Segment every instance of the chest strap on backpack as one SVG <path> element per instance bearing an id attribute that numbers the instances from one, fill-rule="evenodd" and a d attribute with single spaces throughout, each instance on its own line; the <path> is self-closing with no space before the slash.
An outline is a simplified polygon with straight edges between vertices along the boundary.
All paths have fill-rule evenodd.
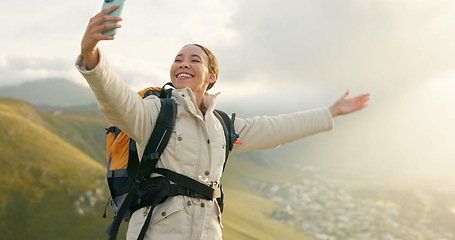
<path id="1" fill-rule="evenodd" d="M 164 168 L 155 168 L 154 172 L 160 174 L 164 176 L 168 179 L 176 184 L 180 185 L 197 193 L 202 196 L 204 196 L 200 198 L 203 198 L 209 200 L 213 200 L 214 198 L 214 188 L 204 184 L 184 175 L 175 172 Z"/>
<path id="2" fill-rule="evenodd" d="M 179 195 L 186 196 L 193 198 L 198 198 L 202 199 L 211 200 L 215 199 L 221 196 L 221 191 L 219 185 L 212 187 L 213 191 L 213 197 L 209 198 L 191 189 L 178 184 L 171 184 L 171 196 L 175 196 Z"/>

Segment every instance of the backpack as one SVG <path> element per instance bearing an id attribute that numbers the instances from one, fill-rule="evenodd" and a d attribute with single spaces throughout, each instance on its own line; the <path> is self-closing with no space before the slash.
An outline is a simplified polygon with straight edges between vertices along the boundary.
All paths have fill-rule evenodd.
<path id="1" fill-rule="evenodd" d="M 220 184 L 219 188 L 219 194 L 215 194 L 217 189 L 212 186 L 208 186 L 183 175 L 164 168 L 157 168 L 156 165 L 171 136 L 177 113 L 177 108 L 175 102 L 172 98 L 172 88 L 165 89 L 166 85 L 173 85 L 169 82 L 161 88 L 155 87 L 143 89 L 137 93 L 144 98 L 150 95 L 158 96 L 162 104 L 156 124 L 141 160 L 138 159 L 135 141 L 112 124 L 107 129 L 106 152 L 107 170 L 106 177 L 111 196 L 110 204 L 115 214 L 114 220 L 106 231 L 110 235 L 110 239 L 116 239 L 117 232 L 123 219 L 127 221 L 132 213 L 136 210 L 146 206 L 150 207 L 149 212 L 138 239 L 143 239 L 151 218 L 151 213 L 156 205 L 165 201 L 169 196 L 182 195 L 213 200 L 215 196 L 222 213 L 224 206 L 224 195 Z M 235 112 L 230 119 L 227 114 L 219 110 L 215 110 L 214 114 L 222 124 L 227 145 L 223 170 L 224 171 L 229 154 L 239 136 L 234 130 Z M 149 177 L 153 173 L 160 173 L 161 177 Z M 106 218 L 106 213 L 109 201 L 102 217 Z"/>

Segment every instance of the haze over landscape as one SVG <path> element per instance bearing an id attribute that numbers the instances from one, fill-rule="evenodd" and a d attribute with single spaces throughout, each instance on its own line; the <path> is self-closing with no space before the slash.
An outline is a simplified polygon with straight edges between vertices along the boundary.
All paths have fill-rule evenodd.
<path id="1" fill-rule="evenodd" d="M 102 42 L 100 46 L 129 85 L 136 90 L 149 85 L 161 85 L 168 80 L 168 68 L 176 52 L 186 43 L 196 42 L 208 46 L 217 56 L 221 66 L 220 78 L 213 91 L 220 91 L 219 108 L 235 111 L 242 117 L 257 114 L 273 114 L 330 105 L 348 88 L 355 94 L 370 92 L 372 96 L 371 106 L 362 112 L 336 120 L 335 131 L 320 138 L 323 143 L 314 145 L 315 158 L 327 158 L 341 165 L 346 161 L 365 170 L 370 169 L 392 170 L 408 174 L 419 174 L 429 177 L 452 176 L 451 170 L 455 165 L 455 127 L 452 123 L 455 119 L 455 58 L 455 2 L 448 0 L 426 1 L 422 0 L 366 1 L 351 0 L 341 1 L 295 1 L 233 1 L 205 0 L 189 2 L 183 0 L 171 1 L 152 1 L 138 0 L 125 3 L 123 27 L 113 42 Z M 0 53 L 0 87 L 48 77 L 63 77 L 87 86 L 72 65 L 79 51 L 79 43 L 89 18 L 98 12 L 102 2 L 92 1 L 65 2 L 53 0 L 39 2 L 26 0 L 21 2 L 9 1 L 1 4 L 0 15 L 2 22 L 15 22 L 4 26 L 1 42 L 3 47 Z"/>

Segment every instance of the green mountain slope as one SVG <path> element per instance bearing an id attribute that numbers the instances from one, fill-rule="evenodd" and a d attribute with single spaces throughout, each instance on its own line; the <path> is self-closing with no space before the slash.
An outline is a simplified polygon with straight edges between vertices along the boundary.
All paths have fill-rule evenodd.
<path id="1" fill-rule="evenodd" d="M 100 163 L 104 165 L 105 161 L 105 147 L 106 133 L 105 128 L 108 124 L 108 123 L 99 111 L 96 105 L 89 105 L 85 106 L 69 107 L 59 108 L 53 107 L 40 110 L 40 114 L 47 124 L 49 129 L 60 137 L 85 153 Z"/>
<path id="2" fill-rule="evenodd" d="M 96 239 L 105 235 L 101 230 L 108 223 L 99 220 L 102 207 L 105 203 L 106 197 L 104 183 L 104 170 L 102 166 L 81 151 L 60 138 L 46 128 L 46 124 L 33 106 L 20 101 L 9 99 L 0 99 L 0 165 L 0 182 L 2 186 L 0 190 L 0 228 L 2 232 L 2 239 Z"/>

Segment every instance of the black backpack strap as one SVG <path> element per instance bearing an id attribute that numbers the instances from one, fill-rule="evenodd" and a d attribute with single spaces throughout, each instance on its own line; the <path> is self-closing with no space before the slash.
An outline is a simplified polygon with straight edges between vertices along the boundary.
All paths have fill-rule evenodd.
<path id="1" fill-rule="evenodd" d="M 223 166 L 223 173 L 224 171 L 226 166 L 230 151 L 234 148 L 234 144 L 237 140 L 239 136 L 235 131 L 234 125 L 235 119 L 235 113 L 233 113 L 231 118 L 224 112 L 220 110 L 214 110 L 214 115 L 218 118 L 220 122 L 223 127 L 224 132 L 227 146 L 226 147 L 225 160 Z M 220 211 L 223 212 L 224 208 L 224 194 L 222 189 L 222 185 L 220 184 L 220 188 L 221 196 L 216 199 L 218 204 L 220 208 Z"/>
<path id="2" fill-rule="evenodd" d="M 117 214 L 110 226 L 105 231 L 110 235 L 109 239 L 112 240 L 116 239 L 120 225 L 125 216 L 129 213 L 131 204 L 134 197 L 141 182 L 146 179 L 149 178 L 152 172 L 155 168 L 156 164 L 167 144 L 174 128 L 177 111 L 177 107 L 174 100 L 170 98 L 161 99 L 161 106 L 157 121 L 151 136 L 145 150 L 137 172 L 136 178 L 133 184 Z"/>
<path id="3" fill-rule="evenodd" d="M 171 82 L 167 82 L 169 83 L 164 84 L 162 88 L 160 89 L 162 89 L 159 96 L 161 98 L 171 98 L 172 94 L 172 90 L 175 89 L 175 88 Z M 172 88 L 167 88 L 166 90 L 166 86 L 170 86 Z"/>
<path id="4" fill-rule="evenodd" d="M 146 219 L 142 227 L 139 235 L 137 239 L 139 240 L 143 240 L 145 237 L 145 235 L 150 224 L 152 213 L 155 207 L 162 201 L 168 197 L 166 194 L 170 192 L 170 189 L 166 189 L 161 191 L 160 192 L 153 202 L 148 210 L 149 211 L 147 215 Z"/>
<path id="5" fill-rule="evenodd" d="M 121 130 L 115 126 L 110 126 L 107 128 L 105 128 L 106 132 L 106 134 L 110 134 L 108 133 L 113 132 L 115 137 L 113 138 L 115 138 L 120 134 Z"/>
<path id="6" fill-rule="evenodd" d="M 239 135 L 235 132 L 234 125 L 235 117 L 235 113 L 233 113 L 231 118 L 224 112 L 220 110 L 214 110 L 214 115 L 218 118 L 221 123 L 223 127 L 224 132 L 227 146 L 226 145 L 225 161 L 223 167 L 223 172 L 230 152 L 233 148 L 234 146 L 234 142 L 238 139 Z"/>
<path id="7" fill-rule="evenodd" d="M 153 130 L 152 134 L 146 147 L 136 176 L 136 181 L 141 181 L 147 178 L 149 178 L 155 167 L 157 162 L 159 159 L 161 154 L 164 150 L 172 134 L 173 129 L 175 124 L 175 120 L 177 112 L 177 108 L 174 99 L 166 98 L 161 100 L 161 107 L 159 115 L 155 126 Z"/>
<path id="8" fill-rule="evenodd" d="M 153 172 L 158 173 L 164 176 L 171 181 L 186 188 L 198 193 L 208 200 L 213 200 L 214 196 L 214 189 L 211 187 L 186 176 L 164 168 L 155 168 Z"/>

